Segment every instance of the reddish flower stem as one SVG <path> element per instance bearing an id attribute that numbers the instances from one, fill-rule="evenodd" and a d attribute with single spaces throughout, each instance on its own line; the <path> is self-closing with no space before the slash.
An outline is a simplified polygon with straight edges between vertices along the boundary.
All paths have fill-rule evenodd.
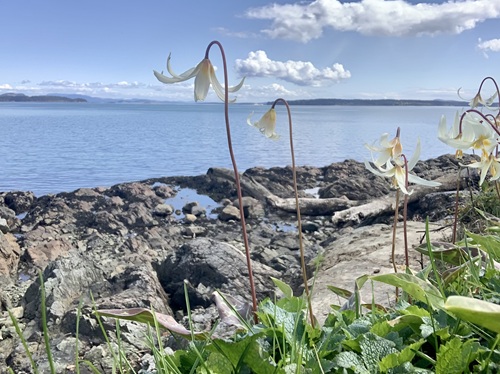
<path id="1" fill-rule="evenodd" d="M 212 41 L 208 46 L 206 50 L 205 58 L 208 58 L 210 49 L 213 45 L 217 45 L 220 50 L 223 62 L 224 78 L 224 92 L 225 96 L 224 105 L 224 109 L 226 129 L 228 145 L 230 156 L 233 167 L 238 199 L 243 240 L 244 241 L 245 251 L 252 302 L 252 307 L 254 315 L 254 322 L 258 324 L 257 309 L 257 300 L 250 251 L 247 231 L 242 198 L 242 194 L 239 174 L 232 146 L 231 132 L 229 118 L 229 104 L 228 81 L 228 76 L 226 58 L 224 50 L 220 42 L 216 41 Z"/>
<path id="2" fill-rule="evenodd" d="M 298 192 L 297 179 L 296 167 L 294 151 L 292 118 L 291 114 L 290 107 L 287 101 L 281 98 L 277 98 L 272 105 L 272 110 L 278 102 L 282 102 L 286 106 L 289 123 L 289 136 L 291 156 L 292 165 L 293 183 L 295 197 L 297 221 L 301 267 L 305 292 L 308 304 L 308 308 L 310 317 L 311 325 L 314 329 L 315 328 L 313 309 L 312 309 L 310 292 L 309 291 L 307 274 L 305 260 L 305 252 L 304 250 L 300 209 Z"/>

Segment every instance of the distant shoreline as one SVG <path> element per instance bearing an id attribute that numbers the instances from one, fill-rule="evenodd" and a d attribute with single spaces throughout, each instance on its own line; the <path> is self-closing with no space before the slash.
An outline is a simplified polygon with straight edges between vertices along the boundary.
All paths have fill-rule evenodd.
<path id="1" fill-rule="evenodd" d="M 62 96 L 53 96 L 49 95 L 37 96 L 28 96 L 23 94 L 11 93 L 8 93 L 0 95 L 0 102 L 60 102 L 83 103 L 88 101 L 81 98 L 70 98 Z"/>
<path id="2" fill-rule="evenodd" d="M 449 100 L 441 100 L 437 99 L 431 100 L 403 99 L 349 99 L 327 98 L 320 98 L 318 99 L 307 99 L 291 100 L 287 102 L 291 105 L 316 106 L 429 106 L 438 107 L 447 106 L 468 107 L 469 103 L 465 101 Z M 149 104 L 183 104 L 189 102 L 175 102 L 155 100 L 129 99 L 109 99 L 80 95 L 68 95 L 66 96 L 58 94 L 30 96 L 20 93 L 7 93 L 0 95 L 0 102 L 31 102 L 52 103 L 56 102 L 79 103 L 106 103 L 110 104 L 117 103 L 130 103 L 134 104 L 138 103 Z M 271 105 L 272 101 L 263 103 L 237 103 L 235 104 L 250 105 L 254 104 L 263 105 Z M 215 104 L 208 102 L 202 104 Z"/>
<path id="3" fill-rule="evenodd" d="M 323 106 L 461 106 L 461 107 L 470 105 L 467 101 L 444 100 L 423 100 L 401 99 L 336 99 L 332 98 L 330 99 L 318 99 L 296 100 L 291 100 L 287 102 L 291 105 L 300 105 Z M 272 101 L 265 104 L 271 105 Z"/>

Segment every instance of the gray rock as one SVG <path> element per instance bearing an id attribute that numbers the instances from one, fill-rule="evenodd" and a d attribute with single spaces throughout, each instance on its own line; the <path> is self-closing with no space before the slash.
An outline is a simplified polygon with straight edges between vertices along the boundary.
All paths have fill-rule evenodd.
<path id="1" fill-rule="evenodd" d="M 317 232 L 319 229 L 320 231 L 321 226 L 319 223 L 310 221 L 307 221 L 302 223 L 302 231 L 305 232 Z"/>
<path id="2" fill-rule="evenodd" d="M 3 234 L 7 234 L 10 230 L 9 226 L 6 219 L 2 218 L 0 218 L 0 230 Z"/>
<path id="3" fill-rule="evenodd" d="M 249 296 L 248 275 L 246 260 L 244 254 L 233 246 L 226 243 L 219 242 L 206 238 L 197 238 L 181 246 L 177 249 L 156 267 L 159 278 L 166 291 L 171 295 L 171 304 L 173 308 L 185 309 L 184 280 L 188 280 L 191 286 L 188 291 L 190 299 L 191 307 L 201 306 L 206 307 L 210 304 L 211 294 L 203 293 L 197 288 L 200 283 L 212 290 L 219 289 L 231 295 L 238 295 L 248 300 Z M 277 272 L 265 265 L 254 262 L 253 266 L 256 288 L 259 298 L 269 295 L 273 287 L 270 277 L 280 276 Z"/>
<path id="4" fill-rule="evenodd" d="M 226 205 L 218 215 L 218 217 L 221 221 L 240 220 L 241 215 L 240 214 L 240 210 L 236 207 L 232 205 Z"/>
<path id="5" fill-rule="evenodd" d="M 203 236 L 206 234 L 207 230 L 206 228 L 200 226 L 196 226 L 192 225 L 191 226 L 185 227 L 183 231 L 183 234 L 190 237 L 196 237 Z"/>
<path id="6" fill-rule="evenodd" d="M 197 206 L 193 206 L 191 210 L 191 214 L 192 214 L 198 217 L 207 215 L 206 214 L 206 208 L 199 205 L 195 205 Z"/>
<path id="7" fill-rule="evenodd" d="M 187 223 L 194 223 L 197 219 L 197 218 L 194 214 L 186 213 L 184 219 Z"/>
<path id="8" fill-rule="evenodd" d="M 165 217 L 173 214 L 174 210 L 174 209 L 171 204 L 166 204 L 162 203 L 164 204 L 158 204 L 155 208 L 153 213 L 158 216 L 163 217 Z"/>
<path id="9" fill-rule="evenodd" d="M 162 197 L 160 198 L 166 199 L 171 197 L 175 195 L 175 191 L 169 186 L 165 184 L 162 184 L 155 186 L 153 189 L 157 196 Z"/>
<path id="10" fill-rule="evenodd" d="M 243 196 L 242 199 L 243 207 L 245 218 L 256 218 L 263 217 L 265 214 L 264 205 L 258 200 L 252 197 L 248 196 Z M 237 199 L 233 201 L 233 205 L 239 209 L 239 202 Z"/>
<path id="11" fill-rule="evenodd" d="M 195 201 L 194 202 L 190 202 L 184 205 L 182 209 L 182 212 L 192 214 L 192 210 L 195 206 L 199 206 L 199 203 Z"/>

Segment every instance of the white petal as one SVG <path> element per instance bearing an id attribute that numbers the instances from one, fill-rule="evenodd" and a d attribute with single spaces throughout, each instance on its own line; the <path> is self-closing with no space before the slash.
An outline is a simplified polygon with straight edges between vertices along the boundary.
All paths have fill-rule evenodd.
<path id="1" fill-rule="evenodd" d="M 225 92 L 222 86 L 218 80 L 214 70 L 212 66 L 211 68 L 210 74 L 210 78 L 212 85 L 212 86 L 215 92 L 220 99 L 221 101 L 225 101 Z"/>
<path id="2" fill-rule="evenodd" d="M 245 77 L 244 77 L 239 84 L 231 87 L 228 87 L 228 92 L 232 92 L 231 93 L 238 91 L 243 86 L 245 79 Z"/>
<path id="3" fill-rule="evenodd" d="M 171 74 L 173 78 L 182 79 L 188 79 L 194 76 L 193 73 L 196 69 L 197 67 L 192 68 L 188 70 L 180 75 L 178 75 L 172 71 L 170 63 L 171 55 L 170 53 L 167 59 L 167 71 Z M 186 77 L 190 76 L 189 77 L 189 78 Z"/>
<path id="4" fill-rule="evenodd" d="M 408 177 L 409 183 L 412 183 L 427 186 L 432 187 L 436 187 L 441 185 L 441 183 L 433 181 L 429 181 L 412 174 L 409 174 Z"/>
<path id="5" fill-rule="evenodd" d="M 251 122 L 251 117 L 253 116 L 254 112 L 253 112 L 248 116 L 247 120 L 247 124 L 251 126 L 255 126 L 255 124 Z"/>
<path id="6" fill-rule="evenodd" d="M 202 69 L 199 72 L 196 76 L 194 84 L 195 85 L 194 90 L 194 97 L 195 101 L 204 101 L 208 93 L 208 92 L 210 85 L 210 78 L 208 74 Z"/>
<path id="7" fill-rule="evenodd" d="M 438 139 L 440 139 L 440 140 L 448 137 L 447 130 L 446 117 L 443 115 L 442 114 L 438 128 Z"/>
<path id="8" fill-rule="evenodd" d="M 175 83 L 183 81 L 184 80 L 177 79 L 179 78 L 168 77 L 154 70 L 155 71 L 153 71 L 156 78 L 161 82 L 167 84 Z"/>
<path id="9" fill-rule="evenodd" d="M 394 177 L 399 187 L 404 194 L 410 195 L 413 191 L 409 192 L 406 188 L 406 174 L 403 168 L 399 167 L 396 167 Z"/>
<path id="10" fill-rule="evenodd" d="M 408 160 L 408 171 L 412 170 L 418 161 L 420 156 L 421 148 L 421 146 L 420 139 L 417 140 L 417 145 L 415 150 L 409 162 Z"/>
<path id="11" fill-rule="evenodd" d="M 373 168 L 369 162 L 365 160 L 364 162 L 366 169 L 373 173 L 374 174 L 378 176 L 385 177 L 390 177 L 393 175 L 388 175 L 388 173 L 387 172 L 383 172 L 379 170 Z"/>

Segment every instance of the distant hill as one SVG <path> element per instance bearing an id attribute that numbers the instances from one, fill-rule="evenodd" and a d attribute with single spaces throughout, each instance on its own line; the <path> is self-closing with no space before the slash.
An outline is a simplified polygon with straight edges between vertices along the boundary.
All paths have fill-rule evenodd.
<path id="1" fill-rule="evenodd" d="M 28 96 L 24 94 L 14 93 L 8 93 L 0 95 L 0 102 L 87 102 L 87 100 L 80 98 L 70 98 L 62 96 L 51 95 L 35 96 Z"/>
<path id="2" fill-rule="evenodd" d="M 295 100 L 287 101 L 291 105 L 334 105 L 341 106 L 339 105 L 350 106 L 468 106 L 468 102 L 464 101 L 444 100 L 411 100 L 402 99 L 404 100 L 392 99 L 335 99 L 319 99 Z M 272 101 L 267 104 L 271 105 Z"/>

